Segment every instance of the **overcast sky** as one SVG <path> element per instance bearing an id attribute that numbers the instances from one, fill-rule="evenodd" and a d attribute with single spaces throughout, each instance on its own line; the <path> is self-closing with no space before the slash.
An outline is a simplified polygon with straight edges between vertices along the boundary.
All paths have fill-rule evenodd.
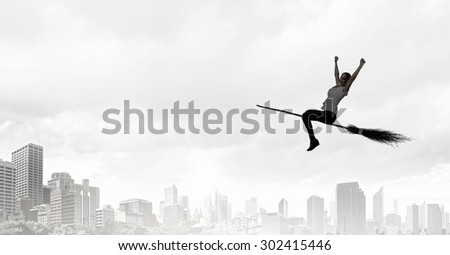
<path id="1" fill-rule="evenodd" d="M 122 200 L 137 196 L 154 202 L 154 212 L 164 197 L 163 188 L 176 183 L 180 194 L 190 195 L 193 208 L 200 205 L 202 194 L 215 187 L 233 202 L 233 211 L 242 210 L 244 200 L 257 195 L 261 206 L 270 211 L 276 211 L 278 202 L 284 197 L 290 202 L 290 215 L 306 216 L 306 199 L 313 194 L 326 197 L 326 206 L 333 197 L 336 183 L 358 181 L 367 196 L 368 218 L 372 216 L 372 196 L 381 186 L 385 186 L 386 212 L 390 212 L 392 199 L 397 198 L 404 214 L 406 204 L 424 201 L 450 204 L 450 106 L 450 76 L 448 71 L 450 56 L 450 2 L 444 0 L 422 1 L 365 1 L 357 0 L 335 1 L 312 1 L 38 1 L 4 1 L 0 4 L 0 158 L 10 161 L 12 151 L 29 142 L 45 146 L 44 183 L 53 172 L 68 171 L 77 182 L 89 177 L 91 184 L 101 188 L 101 203 L 116 206 Z M 219 108 L 225 112 L 232 108 L 247 109 L 270 100 L 274 107 L 291 108 L 300 113 L 309 108 L 320 108 L 329 87 L 334 86 L 333 59 L 337 54 L 341 71 L 353 72 L 362 56 L 367 62 L 346 98 L 339 105 L 346 110 L 339 123 L 395 130 L 415 138 L 413 142 L 394 148 L 372 142 L 359 136 L 338 133 L 318 134 L 321 145 L 311 153 L 306 152 L 309 142 L 305 132 L 287 136 L 282 129 L 275 136 L 262 131 L 258 134 L 180 135 L 173 132 L 165 135 L 103 135 L 102 112 L 109 108 L 123 109 L 123 100 L 128 99 L 135 108 L 152 109 L 160 116 L 162 108 L 170 108 L 177 99 L 184 106 L 193 99 L 199 109 Z"/>

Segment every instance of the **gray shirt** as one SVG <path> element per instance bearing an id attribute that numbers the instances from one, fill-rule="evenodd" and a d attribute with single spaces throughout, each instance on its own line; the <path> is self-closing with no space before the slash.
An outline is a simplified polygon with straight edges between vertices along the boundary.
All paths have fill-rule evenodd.
<path id="1" fill-rule="evenodd" d="M 325 111 L 330 111 L 336 113 L 337 113 L 338 105 L 341 100 L 348 94 L 348 90 L 346 93 L 344 90 L 344 86 L 336 85 L 334 86 L 328 90 L 328 95 L 326 99 L 323 103 L 323 105 L 321 109 Z"/>

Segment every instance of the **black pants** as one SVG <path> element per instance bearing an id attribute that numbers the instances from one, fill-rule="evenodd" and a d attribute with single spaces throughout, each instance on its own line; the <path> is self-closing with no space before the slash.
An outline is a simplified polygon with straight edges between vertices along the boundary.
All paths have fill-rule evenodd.
<path id="1" fill-rule="evenodd" d="M 334 113 L 330 111 L 326 111 L 314 110 L 311 109 L 306 111 L 302 114 L 302 119 L 308 132 L 310 139 L 311 140 L 312 140 L 316 139 L 314 135 L 314 133 L 311 121 L 318 121 L 327 124 L 333 124 L 336 119 L 336 113 Z"/>

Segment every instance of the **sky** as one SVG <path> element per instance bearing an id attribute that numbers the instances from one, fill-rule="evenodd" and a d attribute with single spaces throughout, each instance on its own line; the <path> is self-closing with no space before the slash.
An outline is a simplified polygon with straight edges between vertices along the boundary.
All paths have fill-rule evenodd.
<path id="1" fill-rule="evenodd" d="M 175 183 L 180 193 L 190 197 L 192 208 L 201 206 L 202 196 L 214 188 L 229 197 L 235 212 L 243 209 L 244 200 L 257 195 L 261 207 L 274 212 L 282 197 L 289 201 L 291 215 L 306 216 L 306 199 L 313 194 L 324 197 L 326 205 L 333 199 L 337 183 L 358 181 L 367 198 L 367 215 L 371 217 L 372 195 L 384 185 L 386 210 L 390 210 L 393 199 L 398 199 L 401 208 L 412 203 L 433 202 L 450 205 L 450 117 L 450 76 L 447 69 L 450 56 L 449 2 L 444 0 L 424 1 L 304 1 L 68 1 L 4 1 L 0 3 L 0 49 L 0 158 L 10 161 L 12 151 L 29 142 L 44 146 L 44 183 L 55 172 L 69 172 L 76 181 L 86 178 L 101 189 L 101 203 L 116 206 L 121 201 L 135 196 L 154 202 L 154 212 L 164 197 L 164 188 Z M 311 108 L 320 108 L 328 89 L 334 85 L 334 56 L 339 56 L 340 71 L 354 72 L 362 56 L 367 62 L 347 96 L 339 105 L 345 111 L 339 119 L 339 123 L 394 130 L 415 139 L 396 148 L 374 143 L 359 136 L 334 132 L 317 134 L 322 144 L 312 152 L 306 152 L 309 142 L 305 132 L 289 136 L 281 131 L 274 135 L 261 130 L 256 134 L 176 134 L 173 130 L 166 135 L 140 134 L 105 135 L 100 131 L 107 126 L 101 114 L 109 108 L 123 109 L 123 100 L 130 100 L 132 106 L 143 110 L 154 109 L 157 115 L 164 109 L 170 109 L 178 99 L 185 108 L 192 99 L 201 111 L 211 108 L 227 111 L 234 108 L 249 109 L 270 100 L 272 106 L 291 109 L 300 113 Z M 294 122 L 295 117 L 285 117 Z"/>

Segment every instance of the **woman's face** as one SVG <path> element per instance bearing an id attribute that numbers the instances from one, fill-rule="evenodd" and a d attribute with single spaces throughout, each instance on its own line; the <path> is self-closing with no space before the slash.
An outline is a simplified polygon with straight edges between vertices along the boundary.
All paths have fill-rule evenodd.
<path id="1" fill-rule="evenodd" d="M 341 85 L 345 85 L 348 80 L 349 80 L 350 76 L 347 74 L 345 73 L 341 75 L 340 80 Z"/>

